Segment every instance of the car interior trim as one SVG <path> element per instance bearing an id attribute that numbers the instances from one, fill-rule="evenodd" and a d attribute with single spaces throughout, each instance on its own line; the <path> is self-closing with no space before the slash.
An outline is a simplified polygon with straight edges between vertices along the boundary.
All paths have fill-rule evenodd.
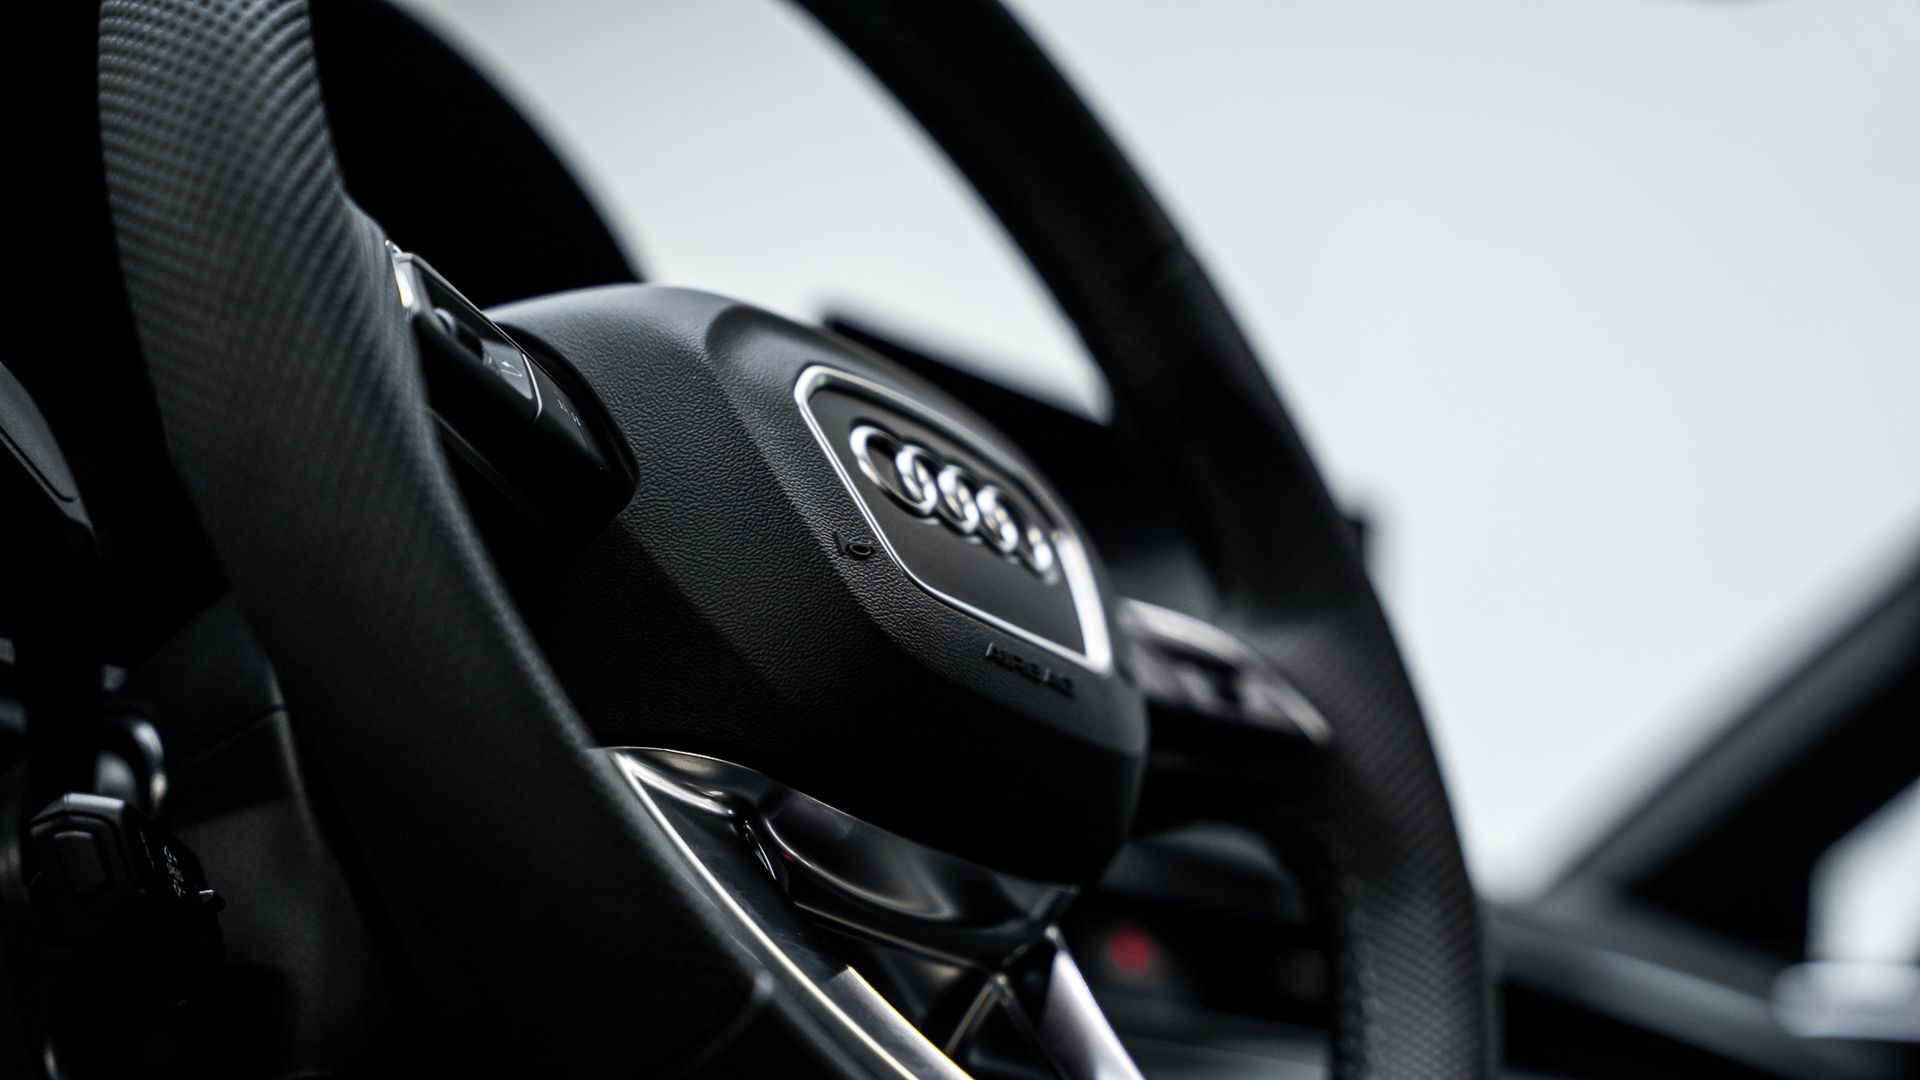
<path id="1" fill-rule="evenodd" d="M 888 556 L 924 591 L 945 603 L 989 624 L 1101 675 L 1112 670 L 1112 647 L 1105 610 L 1087 555 L 1064 511 L 1022 465 L 994 449 L 994 441 L 973 430 L 968 424 L 917 399 L 875 381 L 824 365 L 813 365 L 802 372 L 795 385 L 793 397 L 800 414 L 833 469 Z M 969 603 L 931 585 L 901 558 L 834 450 L 832 441 L 813 412 L 810 401 L 815 392 L 833 385 L 878 400 L 947 433 L 1017 481 L 1053 524 L 1056 532 L 1051 539 L 1056 563 L 1064 574 L 1085 645 L 1078 651 Z"/>

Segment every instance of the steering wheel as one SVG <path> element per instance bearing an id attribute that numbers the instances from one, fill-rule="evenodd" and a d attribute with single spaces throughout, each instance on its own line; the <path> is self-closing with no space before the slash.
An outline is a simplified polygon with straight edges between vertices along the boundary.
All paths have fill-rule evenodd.
<path id="1" fill-rule="evenodd" d="M 1137 1075 L 1053 928 L 1061 909 L 1134 828 L 1224 817 L 1257 829 L 1307 882 L 1330 948 L 1334 1070 L 1339 1077 L 1469 1077 L 1491 1070 L 1491 1007 L 1474 896 L 1423 719 L 1350 534 L 1247 343 L 1173 226 L 1092 115 L 1017 22 L 994 1 L 803 0 L 948 152 L 1035 266 L 1111 383 L 1115 429 L 1177 495 L 1218 602 L 1180 615 L 1120 601 L 1068 509 L 1018 447 L 957 401 L 861 347 L 730 299 L 660 286 L 618 286 L 532 299 L 491 313 L 547 408 L 562 406 L 633 489 L 598 528 L 502 572 L 455 481 L 421 373 L 424 265 L 397 252 L 345 194 L 330 143 L 302 0 L 108 0 L 101 9 L 99 90 L 105 162 L 123 277 L 175 460 L 239 601 L 274 662 L 304 744 L 426 986 L 498 1053 L 556 1072 L 798 1076 Z M 1171 755 L 1146 720 L 1142 649 L 1171 640 L 1210 650 L 1268 681 L 1295 725 L 1324 723 L 1324 739 L 1287 739 L 1254 712 Z"/>

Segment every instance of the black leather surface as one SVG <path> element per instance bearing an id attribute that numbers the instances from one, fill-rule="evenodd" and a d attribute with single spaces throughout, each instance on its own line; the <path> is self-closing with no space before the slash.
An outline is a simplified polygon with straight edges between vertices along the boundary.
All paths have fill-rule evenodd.
<path id="1" fill-rule="evenodd" d="M 1218 591 L 1216 618 L 1257 645 L 1317 703 L 1336 731 L 1336 746 L 1290 785 L 1258 793 L 1248 813 L 1317 875 L 1325 906 L 1339 913 L 1337 1072 L 1346 1077 L 1460 1077 L 1487 1075 L 1493 1058 L 1493 1021 L 1479 911 L 1422 715 L 1347 528 L 1256 358 L 1204 272 L 1120 151 L 1032 41 L 996 0 L 897 5 L 883 0 L 801 0 L 926 126 L 990 205 L 1071 318 L 1110 382 L 1117 426 L 1135 450 L 1136 465 L 1172 476 Z"/>
<path id="2" fill-rule="evenodd" d="M 663 1067 L 747 1002 L 753 976 L 611 767 L 586 752 L 591 740 L 512 609 L 448 476 L 425 413 L 417 367 L 378 230 L 346 200 L 332 159 L 302 3 L 270 0 L 104 4 L 100 40 L 100 94 L 107 175 L 123 273 L 174 458 L 245 612 L 278 669 L 293 717 L 432 984 L 506 1060 L 577 1074 Z"/>

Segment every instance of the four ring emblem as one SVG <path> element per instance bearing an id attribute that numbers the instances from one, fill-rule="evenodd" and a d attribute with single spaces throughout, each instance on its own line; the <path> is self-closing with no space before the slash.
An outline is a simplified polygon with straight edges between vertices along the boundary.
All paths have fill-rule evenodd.
<path id="1" fill-rule="evenodd" d="M 982 482 L 961 464 L 943 461 L 930 450 L 872 424 L 858 424 L 849 434 L 849 446 L 863 474 L 909 512 L 924 518 L 937 518 L 959 536 L 977 539 L 996 552 L 1018 560 L 1037 576 L 1048 577 L 1056 564 L 1056 553 L 1047 529 L 1029 519 L 1014 496 L 992 483 Z"/>

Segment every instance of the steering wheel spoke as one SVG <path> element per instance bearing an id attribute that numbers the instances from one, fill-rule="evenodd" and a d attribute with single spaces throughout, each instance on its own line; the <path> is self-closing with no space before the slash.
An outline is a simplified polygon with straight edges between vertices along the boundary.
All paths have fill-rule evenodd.
<path id="1" fill-rule="evenodd" d="M 1151 768 L 1159 772 L 1223 773 L 1265 776 L 1334 741 L 1332 728 L 1318 708 L 1279 668 L 1240 637 L 1209 621 L 1131 597 L 1118 604 L 1120 652 L 1146 700 L 1151 714 Z"/>
<path id="2" fill-rule="evenodd" d="M 1030 881 L 917 843 L 837 810 L 755 770 L 707 756 L 650 748 L 606 750 L 651 815 L 685 847 L 690 863 L 757 952 L 776 954 L 774 969 L 805 985 L 925 1074 L 965 1074 L 1125 1078 L 1139 1075 L 1094 1001 L 1056 924 L 1079 890 L 1073 885 Z"/>

